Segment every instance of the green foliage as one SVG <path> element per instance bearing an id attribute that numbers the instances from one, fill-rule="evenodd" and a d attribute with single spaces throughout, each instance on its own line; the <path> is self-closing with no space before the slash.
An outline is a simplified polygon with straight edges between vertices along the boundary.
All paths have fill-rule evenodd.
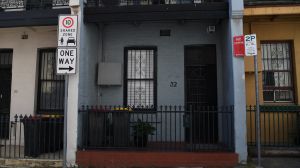
<path id="1" fill-rule="evenodd" d="M 138 119 L 137 123 L 133 126 L 133 134 L 134 136 L 138 136 L 141 137 L 139 136 L 153 135 L 155 130 L 155 126 L 154 128 L 152 125 L 147 122 L 143 122 L 142 120 Z"/>

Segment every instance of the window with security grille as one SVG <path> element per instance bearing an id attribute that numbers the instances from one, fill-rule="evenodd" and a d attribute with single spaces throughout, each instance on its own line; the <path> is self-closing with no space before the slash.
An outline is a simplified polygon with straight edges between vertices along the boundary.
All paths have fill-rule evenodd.
<path id="1" fill-rule="evenodd" d="M 294 102 L 294 98 L 293 75 L 292 61 L 291 46 L 291 42 L 261 42 L 262 55 L 263 85 L 263 97 L 265 102 Z"/>
<path id="2" fill-rule="evenodd" d="M 155 61 L 156 49 L 152 47 L 147 47 L 143 48 L 125 48 L 125 87 L 124 91 L 125 99 L 125 105 L 133 106 L 138 107 L 144 107 L 153 108 L 156 104 L 156 82 L 155 65 Z"/>
<path id="3" fill-rule="evenodd" d="M 37 113 L 42 114 L 63 114 L 64 106 L 64 98 L 65 82 L 64 75 L 56 75 L 55 69 L 56 65 L 56 49 L 42 49 L 39 53 L 39 69 L 38 84 L 37 107 Z"/>

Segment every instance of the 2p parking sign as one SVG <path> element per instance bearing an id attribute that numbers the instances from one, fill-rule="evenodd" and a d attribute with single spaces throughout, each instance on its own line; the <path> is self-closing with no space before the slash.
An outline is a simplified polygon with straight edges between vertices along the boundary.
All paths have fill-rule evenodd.
<path id="1" fill-rule="evenodd" d="M 257 55 L 257 43 L 256 34 L 252 34 L 248 35 L 245 35 L 244 41 L 245 47 L 245 55 L 248 56 L 252 56 Z"/>

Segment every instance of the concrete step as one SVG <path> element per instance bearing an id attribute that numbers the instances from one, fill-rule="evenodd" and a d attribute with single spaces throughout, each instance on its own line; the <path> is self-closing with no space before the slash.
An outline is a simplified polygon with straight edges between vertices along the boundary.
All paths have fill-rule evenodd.
<path id="1" fill-rule="evenodd" d="M 10 167 L 17 168 L 28 168 L 39 167 L 56 168 L 61 168 L 62 166 L 62 161 L 60 160 L 54 160 L 36 159 L 10 159 L 0 158 L 0 168 L 12 168 Z"/>

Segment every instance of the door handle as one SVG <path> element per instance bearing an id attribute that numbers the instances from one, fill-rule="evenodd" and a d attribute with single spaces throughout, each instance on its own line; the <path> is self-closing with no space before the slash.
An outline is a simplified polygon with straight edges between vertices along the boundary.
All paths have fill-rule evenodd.
<path id="1" fill-rule="evenodd" d="M 2 94 L 0 94 L 0 99 L 2 99 Z"/>

